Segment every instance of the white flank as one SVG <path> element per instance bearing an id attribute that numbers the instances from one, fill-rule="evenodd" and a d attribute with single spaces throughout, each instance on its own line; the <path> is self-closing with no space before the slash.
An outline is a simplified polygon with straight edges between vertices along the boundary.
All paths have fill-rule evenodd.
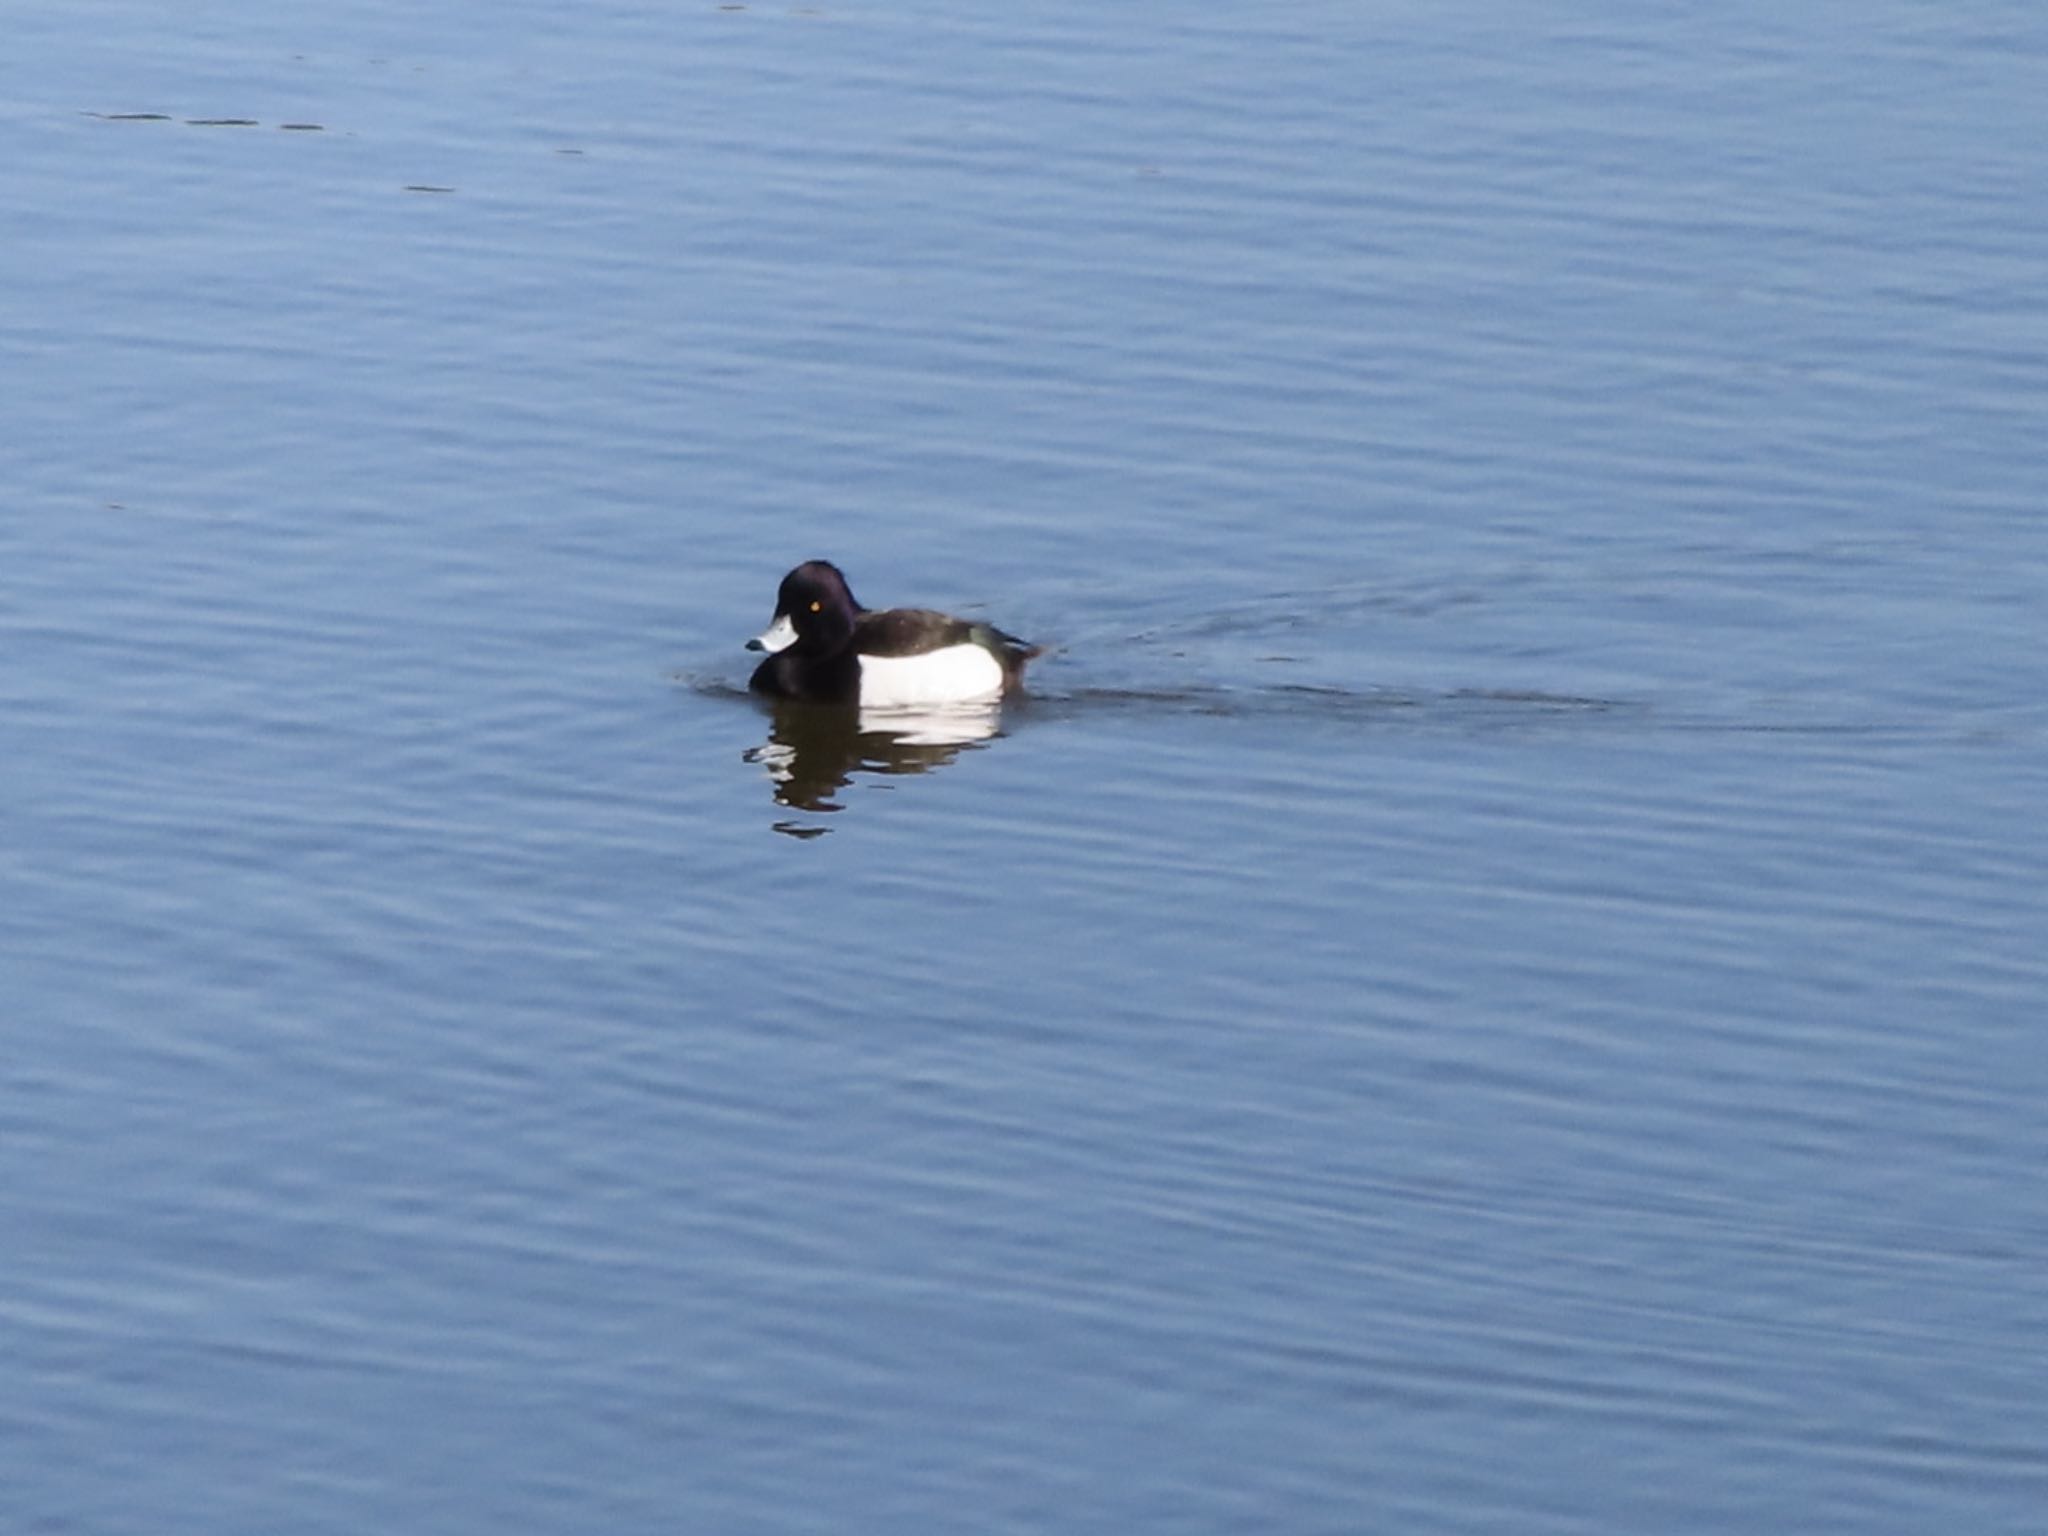
<path id="1" fill-rule="evenodd" d="M 777 617 L 768 629 L 758 636 L 755 643 L 763 650 L 771 654 L 778 653 L 796 642 L 797 636 L 793 623 L 787 615 Z"/>
<path id="2" fill-rule="evenodd" d="M 860 705 L 871 708 L 916 707 L 992 699 L 1000 696 L 1005 677 L 999 660 L 979 645 L 961 644 L 909 657 L 861 656 Z"/>

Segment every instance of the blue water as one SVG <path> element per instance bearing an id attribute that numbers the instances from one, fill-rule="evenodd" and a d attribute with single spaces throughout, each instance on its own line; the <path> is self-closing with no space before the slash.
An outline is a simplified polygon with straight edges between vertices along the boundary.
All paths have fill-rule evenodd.
<path id="1" fill-rule="evenodd" d="M 79 4 L 11 18 L 0 114 L 0 487 L 0 1529 L 73 1533 L 873 1531 L 2038 1532 L 2048 1500 L 2048 519 L 2048 19 L 2018 3 L 1517 12 L 1475 7 L 892 6 L 278 7 Z M 781 572 L 810 555 L 839 560 L 866 601 L 972 611 L 1049 646 L 1030 697 L 950 739 L 756 705 L 742 687 Z"/>

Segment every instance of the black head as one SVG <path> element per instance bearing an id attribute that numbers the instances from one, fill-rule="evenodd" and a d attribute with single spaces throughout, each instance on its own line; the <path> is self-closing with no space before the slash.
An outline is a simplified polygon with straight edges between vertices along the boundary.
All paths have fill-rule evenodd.
<path id="1" fill-rule="evenodd" d="M 811 560 L 796 567 L 785 576 L 778 589 L 776 609 L 769 630 L 746 643 L 748 649 L 774 653 L 788 649 L 802 655 L 828 655 L 847 645 L 861 610 L 840 570 L 829 561 Z"/>

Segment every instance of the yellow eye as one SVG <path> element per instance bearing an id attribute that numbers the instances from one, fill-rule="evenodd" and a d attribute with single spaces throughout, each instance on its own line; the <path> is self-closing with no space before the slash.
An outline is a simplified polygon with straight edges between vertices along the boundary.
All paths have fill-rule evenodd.
<path id="1" fill-rule="evenodd" d="M 821 600 L 814 600 L 809 606 L 811 612 L 816 613 L 821 611 L 822 605 Z"/>

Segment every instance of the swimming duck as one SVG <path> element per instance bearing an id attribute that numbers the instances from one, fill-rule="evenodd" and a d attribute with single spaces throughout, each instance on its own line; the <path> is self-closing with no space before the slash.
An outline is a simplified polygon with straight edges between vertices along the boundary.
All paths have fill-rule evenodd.
<path id="1" fill-rule="evenodd" d="M 923 609 L 865 610 L 854 597 L 843 573 L 829 561 L 811 560 L 792 569 L 779 585 L 773 622 L 763 634 L 747 642 L 747 649 L 769 652 L 752 675 L 750 688 L 775 697 L 877 708 L 926 706 L 991 701 L 1021 686 L 1024 665 L 1043 650 L 988 624 Z"/>

